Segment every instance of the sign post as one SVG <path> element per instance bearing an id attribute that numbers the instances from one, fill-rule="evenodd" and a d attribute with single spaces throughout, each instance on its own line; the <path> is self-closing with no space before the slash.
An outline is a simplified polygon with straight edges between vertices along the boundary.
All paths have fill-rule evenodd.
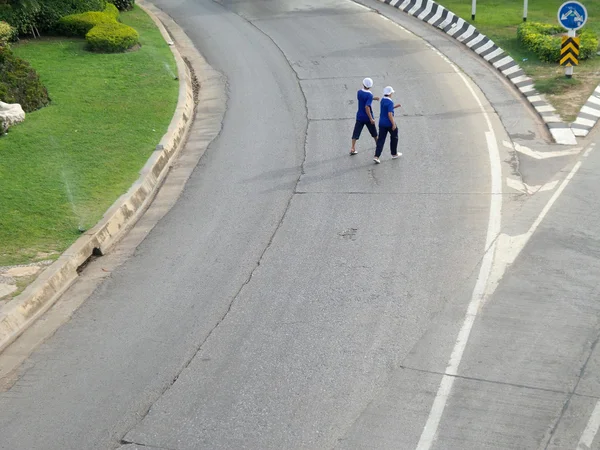
<path id="1" fill-rule="evenodd" d="M 563 38 L 561 49 L 561 55 L 560 64 L 566 66 L 565 72 L 566 78 L 571 78 L 573 74 L 573 66 L 578 64 L 579 48 L 579 38 L 576 37 L 576 31 L 584 26 L 588 17 L 587 11 L 584 5 L 577 1 L 567 1 L 560 6 L 558 10 L 558 21 L 568 32 L 568 36 Z"/>

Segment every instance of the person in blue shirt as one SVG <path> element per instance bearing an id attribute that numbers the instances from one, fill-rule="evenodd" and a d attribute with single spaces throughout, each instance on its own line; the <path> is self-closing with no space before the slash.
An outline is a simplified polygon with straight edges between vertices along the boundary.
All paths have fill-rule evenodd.
<path id="1" fill-rule="evenodd" d="M 352 137 L 352 145 L 350 155 L 357 155 L 356 147 L 356 142 L 360 137 L 363 128 L 365 125 L 377 144 L 377 133 L 374 116 L 372 110 L 372 104 L 373 100 L 379 100 L 379 97 L 374 97 L 370 90 L 373 85 L 373 82 L 371 78 L 365 78 L 363 81 L 363 88 L 357 92 L 358 108 L 356 116 L 356 121 Z"/>
<path id="2" fill-rule="evenodd" d="M 398 104 L 395 105 L 391 97 L 394 92 L 395 92 L 391 86 L 385 87 L 383 92 L 384 96 L 381 100 L 380 105 L 379 134 L 376 146 L 376 152 L 374 157 L 374 161 L 376 164 L 380 164 L 380 158 L 386 139 L 388 132 L 390 135 L 390 147 L 392 158 L 395 159 L 403 154 L 397 152 L 398 138 L 398 130 L 394 116 L 394 110 L 402 105 Z"/>

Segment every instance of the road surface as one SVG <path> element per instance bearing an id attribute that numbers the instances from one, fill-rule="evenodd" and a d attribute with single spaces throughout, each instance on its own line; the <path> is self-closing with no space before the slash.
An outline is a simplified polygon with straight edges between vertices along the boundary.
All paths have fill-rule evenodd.
<path id="1" fill-rule="evenodd" d="M 203 157 L 174 208 L 159 222 L 130 259 L 102 284 L 70 320 L 32 354 L 15 386 L 0 395 L 0 449 L 107 449 L 130 443 L 159 449 L 416 448 L 428 419 L 435 413 L 433 404 L 475 288 L 482 276 L 491 229 L 500 226 L 499 204 L 508 209 L 516 192 L 494 187 L 509 164 L 498 164 L 507 135 L 492 107 L 474 84 L 422 40 L 373 11 L 348 0 L 298 0 L 264 1 L 159 0 L 155 1 L 182 26 L 212 66 L 227 77 L 227 108 L 222 131 Z M 563 408 L 567 385 L 522 380 L 536 343 L 543 339 L 541 321 L 529 340 L 519 341 L 520 326 L 476 320 L 469 345 L 463 346 L 465 375 L 457 380 L 436 430 L 437 441 L 421 444 L 435 449 L 536 448 L 556 433 L 549 433 Z M 389 83 L 397 92 L 401 159 L 391 161 L 387 147 L 378 167 L 372 163 L 373 142 L 363 135 L 356 158 L 348 156 L 358 90 L 365 75 L 374 78 L 376 95 Z M 568 360 L 557 377 L 575 369 L 577 361 Z M 494 306 L 503 314 L 510 306 L 510 297 Z M 587 333 L 564 352 L 581 347 Z M 514 365 L 509 377 L 501 368 Z M 519 389 L 533 389 L 529 397 Z M 547 370 L 547 358 L 538 370 Z"/>

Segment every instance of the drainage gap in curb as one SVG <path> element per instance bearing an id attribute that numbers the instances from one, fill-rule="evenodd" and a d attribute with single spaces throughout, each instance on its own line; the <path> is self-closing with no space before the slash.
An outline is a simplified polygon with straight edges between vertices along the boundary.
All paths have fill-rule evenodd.
<path id="1" fill-rule="evenodd" d="M 95 247 L 92 252 L 92 253 L 81 265 L 77 267 L 76 271 L 79 276 L 87 266 L 93 261 L 103 256 L 103 254 L 100 248 Z"/>

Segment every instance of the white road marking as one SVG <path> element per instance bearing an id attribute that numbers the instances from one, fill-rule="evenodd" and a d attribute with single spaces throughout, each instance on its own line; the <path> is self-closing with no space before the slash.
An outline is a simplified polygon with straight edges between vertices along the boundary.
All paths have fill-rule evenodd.
<path id="1" fill-rule="evenodd" d="M 551 158 L 569 156 L 578 154 L 582 151 L 581 147 L 573 147 L 575 148 L 560 151 L 540 152 L 531 149 L 525 146 L 515 143 L 513 144 L 507 141 L 503 141 L 503 144 L 505 147 L 513 149 L 518 152 L 538 160 Z"/>
<path id="2" fill-rule="evenodd" d="M 417 446 L 417 450 L 429 450 L 435 441 L 439 425 L 441 419 L 453 386 L 474 322 L 481 307 L 487 297 L 488 285 L 502 278 L 506 267 L 515 260 L 555 202 L 582 165 L 578 162 L 553 195 L 527 233 L 513 238 L 504 234 L 512 244 L 510 254 L 504 256 L 502 247 L 496 252 L 497 243 L 500 239 L 502 203 L 502 174 L 500 157 L 496 138 L 490 118 L 481 101 L 466 77 L 447 57 L 430 44 L 424 41 L 426 45 L 448 63 L 461 78 L 477 102 L 488 126 L 489 131 L 485 132 L 490 162 L 491 180 L 491 189 L 490 212 L 486 240 L 485 252 L 475 286 L 462 327 L 457 338 L 445 372 L 443 376 L 427 420 Z M 493 264 L 500 258 L 504 258 L 507 262 L 501 271 L 495 270 L 493 274 L 496 280 L 491 280 Z M 411 35 L 416 35 L 400 25 L 384 16 L 379 16 L 389 21 Z M 585 153 L 585 157 L 591 150 L 592 146 Z M 552 152 L 559 153 L 563 156 L 565 152 Z"/>
<path id="3" fill-rule="evenodd" d="M 583 156 L 585 158 L 589 157 L 588 156 L 594 148 L 596 144 L 594 143 L 592 143 L 584 153 Z"/>
<path id="4" fill-rule="evenodd" d="M 590 417 L 586 427 L 582 435 L 576 448 L 576 450 L 590 450 L 592 446 L 595 437 L 600 427 L 600 401 L 598 401 Z"/>
<path id="5" fill-rule="evenodd" d="M 497 140 L 490 117 L 469 81 L 456 65 L 431 45 L 426 44 L 448 63 L 461 78 L 478 104 L 489 129 L 485 133 L 490 163 L 491 181 L 490 211 L 489 215 L 484 257 L 481 263 L 479 274 L 465 318 L 451 354 L 449 362 L 440 384 L 426 423 L 417 446 L 417 450 L 429 450 L 435 440 L 441 419 L 455 380 L 456 375 L 470 335 L 471 330 L 483 300 L 495 255 L 496 239 L 500 232 L 501 226 L 502 198 L 502 174 L 501 163 Z"/>
<path id="6" fill-rule="evenodd" d="M 511 177 L 507 177 L 506 182 L 507 186 L 512 189 L 516 190 L 523 193 L 528 193 L 528 189 L 526 185 L 526 184 L 519 180 Z"/>
<path id="7" fill-rule="evenodd" d="M 583 161 L 578 161 L 549 200 L 537 218 L 526 233 L 515 236 L 510 236 L 503 233 L 498 237 L 497 244 L 497 250 L 485 295 L 484 302 L 492 295 L 502 279 L 507 269 L 516 259 L 544 219 L 551 208 L 580 168 Z M 593 149 L 595 144 L 591 144 L 583 155 L 585 158 Z M 557 182 L 551 182 L 546 185 L 550 185 Z"/>
<path id="8" fill-rule="evenodd" d="M 517 179 L 511 177 L 507 177 L 506 182 L 507 186 L 520 192 L 530 195 L 534 194 L 538 192 L 543 192 L 553 190 L 556 186 L 560 180 L 555 180 L 547 183 L 543 185 L 529 185 Z"/>

